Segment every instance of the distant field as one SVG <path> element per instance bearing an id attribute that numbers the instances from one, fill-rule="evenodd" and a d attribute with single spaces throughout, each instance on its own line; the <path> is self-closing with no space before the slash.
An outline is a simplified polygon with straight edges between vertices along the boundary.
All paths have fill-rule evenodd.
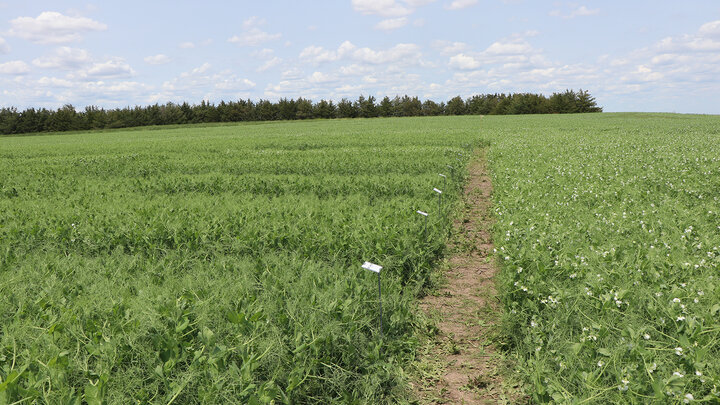
<path id="1" fill-rule="evenodd" d="M 457 180 L 478 139 L 479 116 L 462 118 L 346 120 L 140 130 L 44 136 L 0 138 L 0 404 L 32 399 L 52 403 L 88 402 L 219 403 L 314 402 L 392 402 L 407 395 L 402 369 L 412 357 L 416 342 L 414 296 L 445 247 L 449 220 L 439 221 L 434 186 L 443 187 L 438 173 L 448 173 L 447 163 L 457 167 Z M 385 341 L 380 348 L 376 277 L 359 267 L 367 259 L 383 266 Z M 430 212 L 429 243 L 424 244 L 418 208 Z M 459 186 L 451 179 L 445 192 L 447 204 L 454 204 Z"/>
<path id="2" fill-rule="evenodd" d="M 663 114 L 603 114 L 582 116 L 488 117 L 483 121 L 482 135 L 491 141 L 489 156 L 493 176 L 496 225 L 495 243 L 503 269 L 500 283 L 501 297 L 506 310 L 504 327 L 511 351 L 518 360 L 518 372 L 527 378 L 533 402 L 618 403 L 669 403 L 702 400 L 718 403 L 720 378 L 720 118 Z"/>
<path id="3" fill-rule="evenodd" d="M 407 398 L 405 370 L 414 357 L 422 320 L 416 312 L 416 294 L 443 253 L 451 221 L 438 219 L 436 187 L 448 164 L 461 168 L 445 192 L 449 208 L 455 207 L 471 150 L 486 146 L 494 190 L 496 259 L 503 265 L 498 285 L 504 310 L 498 342 L 515 364 L 532 402 L 620 403 L 717 402 L 720 396 L 720 118 L 663 114 L 595 114 L 579 115 L 452 117 L 291 122 L 6 138 L 0 138 L 0 368 L 0 403 L 24 400 L 57 403 L 83 398 L 87 403 L 151 403 L 396 402 Z M 379 346 L 376 278 L 358 267 L 365 259 L 384 265 L 385 341 Z M 429 244 L 424 243 L 417 209 L 431 211 Z"/>

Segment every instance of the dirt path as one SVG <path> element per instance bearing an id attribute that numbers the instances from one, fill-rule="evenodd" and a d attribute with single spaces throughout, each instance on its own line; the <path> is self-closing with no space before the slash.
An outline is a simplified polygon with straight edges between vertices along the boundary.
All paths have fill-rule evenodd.
<path id="1" fill-rule="evenodd" d="M 415 383 L 415 388 L 421 403 L 480 404 L 508 402 L 498 374 L 499 359 L 489 341 L 490 329 L 498 320 L 499 303 L 496 294 L 494 277 L 498 270 L 494 261 L 490 258 L 493 248 L 490 231 L 491 224 L 490 201 L 492 186 L 486 168 L 485 149 L 476 154 L 469 168 L 470 180 L 465 191 L 465 206 L 462 218 L 454 224 L 456 237 L 451 249 L 452 253 L 444 273 L 444 284 L 432 295 L 425 297 L 419 305 L 430 318 L 435 320 L 439 330 L 434 340 L 429 343 L 420 361 L 421 381 Z"/>

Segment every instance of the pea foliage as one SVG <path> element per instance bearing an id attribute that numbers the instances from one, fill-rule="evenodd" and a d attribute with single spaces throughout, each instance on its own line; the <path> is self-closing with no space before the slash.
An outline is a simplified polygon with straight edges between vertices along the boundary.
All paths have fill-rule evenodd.
<path id="1" fill-rule="evenodd" d="M 495 238 L 498 259 L 502 264 L 500 287 L 505 310 L 503 326 L 510 352 L 517 358 L 519 375 L 526 377 L 533 402 L 582 403 L 688 403 L 699 401 L 716 403 L 720 397 L 720 272 L 720 152 L 718 148 L 719 118 L 665 114 L 605 114 L 601 115 L 485 118 L 482 135 L 491 141 L 489 156 L 494 184 Z"/>
<path id="2" fill-rule="evenodd" d="M 404 367 L 412 360 L 417 343 L 416 331 L 423 323 L 416 310 L 415 295 L 427 281 L 433 264 L 442 257 L 466 162 L 478 142 L 479 117 L 295 122 L 84 133 L 0 139 L 0 403 L 378 403 L 394 403 L 407 396 Z M 359 267 L 366 259 L 383 265 L 384 340 L 379 334 L 376 278 Z M 444 194 L 446 215 L 437 213 L 437 195 L 433 192 L 448 164 L 457 169 Z M 427 242 L 423 237 L 423 222 L 414 211 L 430 211 Z"/>

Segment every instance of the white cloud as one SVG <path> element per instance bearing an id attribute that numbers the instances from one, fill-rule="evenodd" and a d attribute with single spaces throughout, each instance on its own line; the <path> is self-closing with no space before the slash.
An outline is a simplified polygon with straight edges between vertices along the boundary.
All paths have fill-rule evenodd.
<path id="1" fill-rule="evenodd" d="M 56 49 L 50 54 L 43 57 L 37 58 L 32 61 L 33 65 L 41 68 L 52 69 L 61 69 L 72 70 L 91 62 L 90 54 L 86 50 L 63 46 Z"/>
<path id="2" fill-rule="evenodd" d="M 638 65 L 635 71 L 628 72 L 624 75 L 620 77 L 620 81 L 626 83 L 635 84 L 660 81 L 664 78 L 664 74 L 660 72 L 655 71 L 651 68 L 645 65 Z"/>
<path id="3" fill-rule="evenodd" d="M 256 58 L 261 59 L 269 59 L 273 57 L 274 57 L 274 49 L 265 48 L 264 49 L 255 51 L 252 52 L 251 55 Z"/>
<path id="4" fill-rule="evenodd" d="M 522 40 L 512 40 L 510 41 L 499 41 L 492 44 L 486 49 L 485 53 L 491 55 L 515 55 L 524 54 L 528 53 L 532 51 L 532 47 L 526 42 Z"/>
<path id="5" fill-rule="evenodd" d="M 359 61 L 372 64 L 381 64 L 395 62 L 399 62 L 405 64 L 418 64 L 421 56 L 420 49 L 416 44 L 408 43 L 400 43 L 389 49 L 380 51 L 376 51 L 367 47 L 358 49 L 353 52 L 352 57 Z"/>
<path id="6" fill-rule="evenodd" d="M 147 63 L 151 65 L 159 65 L 166 64 L 170 62 L 171 62 L 171 58 L 166 55 L 162 54 L 156 54 L 158 55 L 148 56 L 143 59 Z"/>
<path id="7" fill-rule="evenodd" d="M 311 83 L 327 83 L 337 81 L 337 78 L 322 72 L 317 71 L 308 77 L 308 81 Z"/>
<path id="8" fill-rule="evenodd" d="M 669 37 L 662 40 L 656 45 L 656 48 L 665 52 L 711 52 L 720 50 L 720 41 L 702 36 L 694 36 L 687 35 L 675 38 Z"/>
<path id="9" fill-rule="evenodd" d="M 115 82 L 109 83 L 102 81 L 96 81 L 94 82 L 88 82 L 83 89 L 93 94 L 122 93 L 134 92 L 144 88 L 147 86 L 139 82 L 127 81 Z"/>
<path id="10" fill-rule="evenodd" d="M 190 72 L 186 72 L 181 74 L 181 77 L 188 77 L 190 76 L 203 74 L 207 72 L 211 67 L 210 63 L 205 62 L 200 66 L 191 70 Z"/>
<path id="11" fill-rule="evenodd" d="M 332 62 L 344 57 L 357 47 L 348 41 L 344 41 L 338 48 L 336 51 L 328 50 L 319 46 L 309 46 L 302 50 L 300 54 L 300 59 L 315 63 Z"/>
<path id="12" fill-rule="evenodd" d="M 720 26 L 720 21 L 714 21 L 702 25 L 696 33 L 664 38 L 653 45 L 633 52 L 624 59 L 626 63 L 619 67 L 615 75 L 624 83 L 642 88 L 661 82 L 669 86 L 694 86 L 698 83 L 715 84 L 720 73 L 720 38 L 716 38 L 716 31 Z"/>
<path id="13" fill-rule="evenodd" d="M 0 63 L 0 74 L 13 75 L 20 75 L 28 73 L 30 70 L 29 66 L 23 61 L 11 61 L 4 63 Z"/>
<path id="14" fill-rule="evenodd" d="M 238 91 L 248 90 L 256 87 L 256 83 L 248 79 L 244 78 L 240 78 L 233 75 L 229 77 L 225 77 L 220 80 L 216 81 L 215 85 L 215 89 L 223 90 Z M 217 76 L 213 77 L 217 79 Z"/>
<path id="15" fill-rule="evenodd" d="M 701 92 L 705 89 L 717 89 L 717 79 L 720 75 L 720 38 L 715 37 L 715 24 L 711 21 L 699 28 L 696 33 L 666 38 L 650 46 L 626 54 L 602 55 L 594 62 L 571 64 L 548 60 L 540 49 L 534 48 L 526 39 L 538 33 L 527 32 L 498 40 L 481 52 L 472 52 L 459 46 L 458 52 L 451 55 L 448 65 L 458 71 L 444 83 L 444 95 L 463 94 L 470 88 L 481 89 L 485 92 L 500 91 L 504 92 L 523 91 L 550 93 L 568 88 L 589 88 L 599 98 L 630 94 L 653 94 L 672 98 L 677 87 Z M 441 52 L 452 47 L 453 43 L 437 41 L 431 45 Z M 441 91 L 426 86 L 430 93 L 436 94 Z"/>
<path id="16" fill-rule="evenodd" d="M 290 69 L 283 72 L 282 71 L 281 78 L 284 80 L 293 80 L 298 79 L 302 77 L 303 73 L 301 70 L 296 67 L 294 67 Z"/>
<path id="17" fill-rule="evenodd" d="M 78 84 L 66 79 L 62 79 L 54 77 L 43 77 L 37 80 L 37 84 L 43 87 L 55 87 L 72 88 Z"/>
<path id="18" fill-rule="evenodd" d="M 457 10 L 466 8 L 477 4 L 479 0 L 453 0 L 446 8 L 450 10 Z"/>
<path id="19" fill-rule="evenodd" d="M 290 96 L 295 97 L 299 94 L 305 94 L 312 98 L 312 95 L 308 95 L 309 84 L 302 80 L 282 80 L 276 84 L 269 84 L 265 89 L 264 93 L 266 97 L 273 97 Z"/>
<path id="20" fill-rule="evenodd" d="M 282 63 L 283 59 L 275 56 L 275 52 L 273 49 L 265 48 L 264 49 L 251 52 L 251 56 L 263 62 L 256 70 L 258 72 L 263 72 L 268 70 Z"/>
<path id="21" fill-rule="evenodd" d="M 525 36 L 535 36 L 536 32 L 527 32 L 522 34 L 515 34 L 508 38 L 504 38 L 492 43 L 488 48 L 481 52 L 474 52 L 463 51 L 457 53 L 449 59 L 448 65 L 452 68 L 462 70 L 472 70 L 480 68 L 482 66 L 501 65 L 508 69 L 530 69 L 548 67 L 547 63 L 542 55 L 540 50 L 534 48 L 526 41 Z M 439 42 L 434 44 L 435 48 L 440 47 L 441 51 L 466 48 L 465 44 L 461 43 L 447 43 Z"/>
<path id="22" fill-rule="evenodd" d="M 571 19 L 576 17 L 597 15 L 601 11 L 598 9 L 589 9 L 585 6 L 579 6 L 572 9 L 568 14 L 564 14 L 561 10 L 557 9 L 550 12 L 549 15 L 551 16 L 560 17 L 566 19 Z"/>
<path id="23" fill-rule="evenodd" d="M 342 86 L 334 88 L 337 95 L 354 97 L 361 93 L 364 87 L 360 85 L 351 85 L 347 84 Z"/>
<path id="24" fill-rule="evenodd" d="M 357 11 L 363 14 L 368 14 L 379 15 L 385 17 L 396 17 L 409 15 L 413 12 L 412 8 L 401 5 L 394 0 L 352 0 L 352 5 L 355 11 Z"/>
<path id="25" fill-rule="evenodd" d="M 261 26 L 265 25 L 265 20 L 259 18 L 255 16 L 253 16 L 243 22 L 243 31 L 240 35 L 235 35 L 228 39 L 228 42 L 235 43 L 241 46 L 256 46 L 266 42 L 278 39 L 282 36 L 280 33 L 271 34 L 260 29 Z"/>
<path id="26" fill-rule="evenodd" d="M 260 66 L 255 70 L 258 72 L 263 72 L 268 70 L 282 63 L 282 59 L 278 57 L 274 57 L 272 58 L 267 60 Z"/>
<path id="27" fill-rule="evenodd" d="M 455 54 L 467 51 L 469 47 L 466 43 L 462 42 L 452 42 L 448 41 L 436 40 L 431 43 L 432 47 L 440 51 L 440 53 L 444 55 L 448 55 Z"/>
<path id="28" fill-rule="evenodd" d="M 180 44 L 179 43 L 179 47 L 183 49 L 192 49 L 196 47 L 196 45 L 192 42 L 184 42 Z"/>
<path id="29" fill-rule="evenodd" d="M 437 0 L 352 0 L 352 5 L 354 10 L 366 15 L 376 15 L 384 17 L 400 17 L 412 14 L 415 10 L 417 8 L 436 1 Z"/>
<path id="30" fill-rule="evenodd" d="M 462 70 L 471 70 L 479 68 L 482 64 L 480 61 L 469 55 L 461 53 L 450 58 L 449 65 L 454 68 Z"/>
<path id="31" fill-rule="evenodd" d="M 87 69 L 81 71 L 77 74 L 69 75 L 70 78 L 78 78 L 88 80 L 108 79 L 117 78 L 126 78 L 134 75 L 135 71 L 121 58 L 113 58 L 102 62 L 95 63 Z"/>
<path id="32" fill-rule="evenodd" d="M 709 22 L 707 23 L 702 25 L 699 30 L 699 33 L 706 36 L 720 36 L 720 20 Z"/>
<path id="33" fill-rule="evenodd" d="M 300 54 L 300 59 L 309 62 L 317 64 L 325 62 L 332 62 L 344 59 L 351 59 L 360 62 L 373 65 L 393 63 L 406 64 L 421 64 L 421 53 L 418 45 L 410 43 L 400 43 L 391 48 L 384 50 L 376 50 L 366 47 L 362 48 L 358 48 L 353 44 L 348 41 L 344 41 L 336 51 L 330 50 L 317 46 L 311 46 L 304 49 Z"/>
<path id="34" fill-rule="evenodd" d="M 212 72 L 212 66 L 209 62 L 203 64 L 163 83 L 160 90 L 149 95 L 147 101 L 152 103 L 172 101 L 177 102 L 200 100 L 224 100 L 251 97 L 248 91 L 256 87 L 256 83 L 247 78 L 237 76 L 229 70 L 217 72 Z"/>
<path id="35" fill-rule="evenodd" d="M 5 54 L 10 52 L 10 48 L 9 46 L 4 38 L 0 37 L 0 54 Z"/>
<path id="36" fill-rule="evenodd" d="M 426 5 L 434 2 L 437 0 L 401 0 L 405 3 L 412 7 L 418 7 Z"/>
<path id="37" fill-rule="evenodd" d="M 360 76 L 365 75 L 371 72 L 372 70 L 371 68 L 365 65 L 351 64 L 352 65 L 343 66 L 339 68 L 339 72 L 343 75 L 348 76 Z"/>
<path id="38" fill-rule="evenodd" d="M 46 11 L 41 13 L 38 17 L 34 18 L 30 17 L 19 17 L 10 21 L 11 27 L 7 34 L 19 37 L 35 43 L 44 44 L 52 44 L 72 42 L 81 40 L 83 32 L 94 31 L 102 31 L 108 29 L 106 25 L 85 17 L 70 17 L 57 12 Z"/>
<path id="39" fill-rule="evenodd" d="M 399 17 L 401 18 L 387 19 L 381 21 L 375 25 L 375 29 L 383 30 L 388 31 L 400 28 L 408 24 L 408 19 L 405 17 Z"/>

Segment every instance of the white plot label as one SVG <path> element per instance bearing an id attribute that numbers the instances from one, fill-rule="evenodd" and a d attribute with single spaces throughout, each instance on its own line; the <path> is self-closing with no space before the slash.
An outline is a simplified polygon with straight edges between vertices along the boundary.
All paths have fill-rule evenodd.
<path id="1" fill-rule="evenodd" d="M 437 192 L 438 194 L 442 194 L 442 191 L 436 188 L 433 188 L 433 191 Z"/>
<path id="2" fill-rule="evenodd" d="M 419 214 L 424 216 L 428 216 L 428 213 L 418 210 L 419 211 L 415 211 Z"/>
<path id="3" fill-rule="evenodd" d="M 442 174 L 439 174 L 440 177 L 446 178 L 446 175 Z"/>
<path id="4" fill-rule="evenodd" d="M 376 264 L 374 264 L 370 262 L 365 262 L 362 266 L 362 268 L 378 273 L 380 273 L 380 272 L 383 267 Z"/>

